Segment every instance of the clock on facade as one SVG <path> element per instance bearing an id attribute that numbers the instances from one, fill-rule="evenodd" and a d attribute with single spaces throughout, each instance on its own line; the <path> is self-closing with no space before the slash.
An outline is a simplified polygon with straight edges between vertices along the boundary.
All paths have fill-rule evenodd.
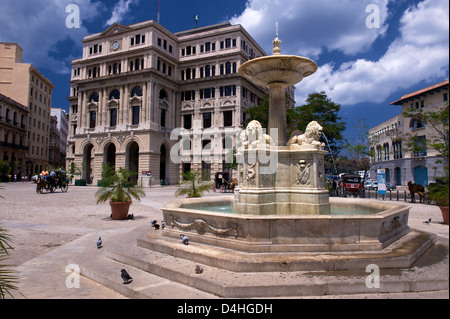
<path id="1" fill-rule="evenodd" d="M 119 49 L 120 45 L 119 41 L 115 41 L 114 43 L 113 41 L 112 48 L 115 52 L 116 51 Z"/>

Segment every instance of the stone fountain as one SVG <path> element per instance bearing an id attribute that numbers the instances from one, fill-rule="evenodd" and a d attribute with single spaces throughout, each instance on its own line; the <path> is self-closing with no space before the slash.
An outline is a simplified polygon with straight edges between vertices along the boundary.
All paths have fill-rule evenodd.
<path id="1" fill-rule="evenodd" d="M 327 152 L 323 150 L 323 144 L 319 142 L 322 132 L 322 128 L 316 121 L 309 124 L 304 134 L 292 137 L 288 142 L 287 137 L 286 110 L 286 88 L 296 84 L 306 77 L 314 73 L 318 68 L 316 62 L 303 57 L 279 54 L 281 41 L 276 37 L 274 41 L 273 55 L 250 60 L 239 68 L 239 74 L 258 85 L 269 88 L 270 92 L 269 117 L 269 129 L 270 135 L 264 134 L 261 124 L 256 121 L 251 122 L 240 137 L 240 146 L 237 153 L 239 165 L 239 187 L 235 197 L 234 210 L 241 214 L 262 215 L 290 215 L 319 214 L 330 213 L 330 208 L 327 191 L 324 186 L 324 157 Z"/>
<path id="2" fill-rule="evenodd" d="M 251 60 L 240 67 L 239 73 L 249 80 L 270 90 L 269 135 L 265 133 L 259 122 L 253 121 L 243 130 L 238 139 L 239 185 L 234 196 L 217 196 L 173 201 L 161 208 L 166 226 L 161 232 L 145 227 L 133 230 L 128 237 L 120 238 L 122 245 L 115 245 L 106 255 L 116 261 L 109 267 L 120 270 L 117 261 L 153 274 L 149 276 L 139 273 L 141 285 L 130 292 L 131 296 L 147 296 L 145 292 L 151 290 L 151 296 L 161 296 L 159 292 L 167 282 L 171 296 L 176 298 L 178 290 L 185 291 L 182 298 L 206 295 L 178 285 L 175 290 L 172 281 L 218 296 L 233 298 L 317 295 L 422 291 L 431 290 L 448 289 L 448 273 L 443 274 L 442 279 L 424 282 L 419 271 L 420 281 L 409 280 L 420 262 L 419 258 L 436 243 L 436 236 L 409 229 L 408 222 L 410 207 L 403 204 L 361 199 L 330 198 L 324 186 L 324 145 L 319 141 L 322 128 L 317 122 L 310 123 L 303 134 L 295 134 L 287 141 L 285 116 L 286 112 L 285 89 L 317 71 L 317 64 L 306 58 L 280 54 L 280 42 L 278 36 L 274 41 L 274 55 Z M 374 292 L 366 270 L 378 268 L 383 270 L 393 268 L 401 275 L 394 278 L 390 273 L 380 279 L 381 286 Z M 103 283 L 106 279 L 82 268 L 82 273 Z M 128 292 L 129 288 L 114 282 L 112 288 Z M 188 235 L 189 245 L 181 244 L 180 235 Z M 131 240 L 136 240 L 137 247 L 130 247 Z M 201 275 L 196 271 L 197 267 L 205 268 Z M 149 286 L 142 283 L 142 278 L 148 278 Z M 162 282 L 157 277 L 169 279 Z M 99 273 L 104 274 L 103 264 Z M 427 267 L 426 273 L 434 272 Z"/>
<path id="3" fill-rule="evenodd" d="M 269 126 L 270 134 L 266 134 L 258 121 L 252 121 L 240 135 L 237 150 L 239 185 L 234 196 L 179 200 L 162 207 L 167 226 L 162 235 L 178 239 L 181 234 L 187 234 L 195 242 L 247 252 L 281 253 L 306 252 L 379 251 L 409 233 L 408 221 L 409 207 L 405 205 L 380 203 L 366 203 L 336 200 L 330 201 L 328 192 L 325 188 L 324 155 L 324 144 L 319 141 L 323 128 L 315 121 L 310 123 L 303 134 L 295 135 L 287 140 L 285 89 L 317 71 L 317 65 L 314 61 L 300 56 L 280 55 L 280 40 L 275 37 L 273 55 L 250 60 L 239 68 L 240 75 L 255 83 L 270 89 Z M 232 206 L 236 214 L 222 213 L 215 208 L 222 205 Z M 342 215 L 331 214 L 332 206 L 348 212 Z M 356 207 L 365 213 L 350 213 Z"/>

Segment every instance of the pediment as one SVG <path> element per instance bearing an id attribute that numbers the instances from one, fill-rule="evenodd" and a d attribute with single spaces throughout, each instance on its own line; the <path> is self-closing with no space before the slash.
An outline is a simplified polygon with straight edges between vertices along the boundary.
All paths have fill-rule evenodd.
<path id="1" fill-rule="evenodd" d="M 132 29 L 127 26 L 123 25 L 116 22 L 116 23 L 113 24 L 100 34 L 102 35 L 100 36 L 110 36 L 119 34 L 130 30 Z"/>

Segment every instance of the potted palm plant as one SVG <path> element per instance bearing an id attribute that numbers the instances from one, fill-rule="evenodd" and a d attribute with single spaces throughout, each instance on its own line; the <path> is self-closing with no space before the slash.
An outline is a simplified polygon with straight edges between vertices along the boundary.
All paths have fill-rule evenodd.
<path id="1" fill-rule="evenodd" d="M 436 182 L 429 185 L 430 198 L 438 204 L 441 211 L 444 222 L 444 224 L 449 224 L 449 184 L 448 167 L 447 169 L 447 173 L 444 177 L 440 177 L 436 178 Z"/>
<path id="2" fill-rule="evenodd" d="M 188 171 L 189 172 L 183 173 L 183 177 L 184 181 L 180 185 L 178 189 L 175 193 L 176 197 L 186 195 L 191 198 L 200 197 L 202 196 L 203 192 L 211 190 L 213 186 L 211 183 L 205 183 L 202 181 L 202 177 L 199 171 L 194 172 Z"/>
<path id="3" fill-rule="evenodd" d="M 127 219 L 129 208 L 132 202 L 132 198 L 140 201 L 140 198 L 145 196 L 145 192 L 137 184 L 137 183 L 130 178 L 136 174 L 124 168 L 120 168 L 117 172 L 115 168 L 109 165 L 104 165 L 102 172 L 102 182 L 100 187 L 96 193 L 97 200 L 97 204 L 105 202 L 109 200 L 109 203 L 111 207 L 111 215 L 113 220 L 122 220 Z"/>

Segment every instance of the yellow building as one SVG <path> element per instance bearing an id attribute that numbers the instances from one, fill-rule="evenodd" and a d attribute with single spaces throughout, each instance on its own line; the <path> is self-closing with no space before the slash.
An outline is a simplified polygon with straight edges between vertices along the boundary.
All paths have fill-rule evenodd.
<path id="1" fill-rule="evenodd" d="M 432 125 L 423 120 L 423 112 L 434 112 L 448 107 L 449 81 L 446 80 L 402 96 L 399 100 L 391 103 L 391 105 L 401 106 L 402 113 L 370 129 L 369 136 L 373 156 L 371 160 L 372 166 L 370 172 L 372 178 L 376 179 L 377 169 L 386 169 L 386 181 L 394 185 L 407 185 L 408 181 L 425 186 L 435 181 L 436 177 L 443 173 L 443 165 L 438 163 L 437 151 L 431 148 L 424 149 L 418 152 L 411 151 L 407 146 L 407 140 L 416 135 L 417 142 L 434 140 L 439 137 Z M 412 117 L 405 117 L 404 112 L 411 113 Z"/>
<path id="2" fill-rule="evenodd" d="M 55 86 L 32 65 L 22 61 L 23 50 L 17 43 L 8 43 L 0 42 L 0 93 L 10 98 L 27 107 L 29 111 L 29 115 L 27 121 L 27 128 L 28 150 L 26 156 L 26 163 L 23 174 L 30 176 L 41 171 L 48 166 L 50 120 L 52 93 Z"/>

